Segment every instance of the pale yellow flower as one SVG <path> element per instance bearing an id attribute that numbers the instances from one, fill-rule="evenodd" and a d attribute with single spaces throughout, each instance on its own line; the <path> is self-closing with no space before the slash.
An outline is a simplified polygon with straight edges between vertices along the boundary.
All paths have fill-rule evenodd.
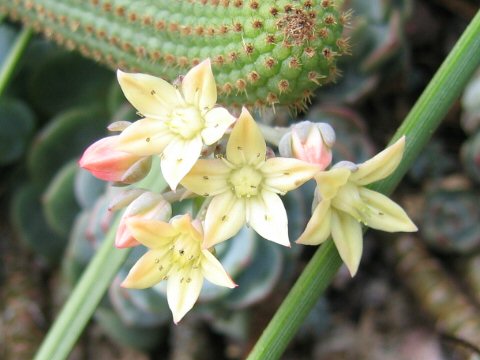
<path id="1" fill-rule="evenodd" d="M 219 261 L 207 250 L 201 248 L 203 236 L 200 221 L 191 221 L 189 214 L 170 219 L 170 223 L 154 220 L 150 220 L 138 218 L 131 218 L 126 221 L 129 229 L 135 238 L 149 249 L 135 264 L 122 284 L 123 287 L 141 289 L 151 287 L 163 280 L 167 280 L 167 301 L 172 312 L 175 324 L 181 320 L 186 313 L 191 309 L 198 298 L 205 278 L 215 284 L 231 288 L 237 287 L 230 278 Z"/>
<path id="2" fill-rule="evenodd" d="M 157 77 L 139 73 L 131 74 L 118 70 L 117 75 L 120 85 L 127 99 L 141 114 L 144 118 L 135 122 L 124 130 L 119 137 L 118 150 L 128 152 L 139 156 L 160 155 L 162 172 L 165 179 L 172 189 L 175 189 L 180 181 L 200 156 L 203 144 L 210 145 L 221 139 L 225 132 L 236 119 L 224 108 L 215 106 L 217 99 L 216 85 L 211 68 L 210 60 L 205 60 L 190 70 L 183 78 L 180 86 L 176 87 Z"/>
<path id="3" fill-rule="evenodd" d="M 233 236 L 247 223 L 264 238 L 286 246 L 290 246 L 287 227 L 288 222 L 285 208 L 278 194 L 283 194 L 301 185 L 308 180 L 319 170 L 318 166 L 309 164 L 300 160 L 288 158 L 274 158 L 266 159 L 266 144 L 258 126 L 247 110 L 243 110 L 233 129 L 227 144 L 226 158 L 219 159 L 199 160 L 181 182 L 186 188 L 200 195 L 213 197 L 207 209 L 205 220 L 205 234 L 204 247 L 208 248 Z"/>
<path id="4" fill-rule="evenodd" d="M 402 158 L 406 139 L 403 137 L 394 144 L 364 163 L 356 165 L 351 163 L 339 164 L 328 171 L 319 172 L 315 177 L 317 184 L 317 193 L 319 201 L 304 232 L 296 242 L 300 244 L 317 245 L 326 241 L 331 234 L 338 251 L 353 277 L 356 273 L 361 259 L 363 245 L 363 235 L 360 223 L 372 228 L 389 232 L 408 232 L 417 231 L 417 228 L 402 208 L 386 196 L 365 187 L 367 185 L 387 177 L 396 169 Z"/>

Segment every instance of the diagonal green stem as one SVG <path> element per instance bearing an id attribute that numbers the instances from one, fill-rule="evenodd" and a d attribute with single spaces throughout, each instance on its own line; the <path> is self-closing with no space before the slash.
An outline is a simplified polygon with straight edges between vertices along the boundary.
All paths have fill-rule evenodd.
<path id="1" fill-rule="evenodd" d="M 29 28 L 24 28 L 18 36 L 13 46 L 4 62 L 2 67 L 0 69 L 0 97 L 1 97 L 6 87 L 14 72 L 15 68 L 27 46 L 32 35 L 32 30 Z"/>
<path id="2" fill-rule="evenodd" d="M 78 282 L 48 333 L 36 355 L 34 360 L 61 360 L 66 359 L 97 307 L 110 285 L 112 280 L 122 266 L 130 252 L 130 249 L 117 249 L 114 245 L 116 231 L 122 215 L 120 211 L 116 216 L 104 240 Z M 141 188 L 153 191 L 163 191 L 166 185 L 160 173 L 159 163 L 154 163 L 154 167 L 147 176 L 137 185 Z M 176 194 L 168 194 L 167 197 L 171 200 L 175 200 L 177 196 L 181 196 L 180 191 Z"/>
<path id="3" fill-rule="evenodd" d="M 389 178 L 377 183 L 372 186 L 374 190 L 386 193 L 392 192 L 437 128 L 451 106 L 460 94 L 469 79 L 480 64 L 480 12 L 478 12 L 446 59 L 392 139 L 394 141 L 405 134 L 407 138 L 405 153 L 402 163 Z M 319 248 L 276 313 L 256 344 L 249 356 L 249 360 L 262 359 L 279 359 L 285 349 L 310 311 L 324 291 L 341 265 L 341 261 L 332 241 L 330 240 Z"/>
<path id="4" fill-rule="evenodd" d="M 120 250 L 114 247 L 115 232 L 119 221 L 119 215 L 117 215 L 116 221 L 110 229 L 109 233 L 82 276 L 53 326 L 48 333 L 34 359 L 37 360 L 50 360 L 65 359 L 68 355 L 85 327 L 106 291 L 116 273 L 125 260 L 129 253 L 129 250 Z"/>

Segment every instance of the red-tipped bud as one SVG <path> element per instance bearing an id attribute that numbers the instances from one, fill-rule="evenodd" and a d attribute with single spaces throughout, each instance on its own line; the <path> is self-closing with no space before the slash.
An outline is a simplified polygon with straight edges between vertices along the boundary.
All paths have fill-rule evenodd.
<path id="1" fill-rule="evenodd" d="M 151 162 L 151 158 L 135 155 L 122 151 L 116 150 L 116 145 L 118 136 L 109 136 L 101 139 L 91 145 L 87 148 L 79 161 L 79 165 L 83 168 L 89 171 L 96 177 L 103 180 L 130 184 L 138 181 L 145 177 L 150 170 Z"/>
<path id="2" fill-rule="evenodd" d="M 297 124 L 293 125 L 291 131 L 284 135 L 280 141 L 279 146 L 279 151 L 282 157 L 292 157 L 314 164 L 319 165 L 321 170 L 325 169 L 332 161 L 332 153 L 331 148 L 335 140 L 335 133 L 332 127 L 325 123 L 313 123 L 309 121 L 304 121 Z"/>

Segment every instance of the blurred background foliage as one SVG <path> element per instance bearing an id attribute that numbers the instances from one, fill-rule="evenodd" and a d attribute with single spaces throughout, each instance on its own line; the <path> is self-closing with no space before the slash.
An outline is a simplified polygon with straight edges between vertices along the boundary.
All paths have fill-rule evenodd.
<path id="1" fill-rule="evenodd" d="M 0 195 L 2 216 L 0 222 L 0 357 L 7 359 L 31 358 L 43 334 L 109 228 L 113 215 L 106 209 L 116 190 L 79 169 L 76 163 L 86 146 L 106 134 L 106 125 L 117 120 L 135 120 L 136 113 L 125 101 L 112 72 L 77 54 L 61 49 L 36 36 L 30 43 L 5 94 L 0 99 Z M 321 299 L 285 355 L 285 359 L 473 359 L 479 355 L 480 328 L 480 71 L 472 80 L 435 137 L 416 162 L 397 195 L 421 229 L 415 237 L 395 237 L 369 232 L 365 239 L 365 253 L 358 276 L 352 281 L 344 270 L 338 274 L 326 297 Z M 218 287 L 205 286 L 196 309 L 178 326 L 173 327 L 162 285 L 145 291 L 121 289 L 118 284 L 144 250 L 139 247 L 132 252 L 95 314 L 95 320 L 73 353 L 72 358 L 159 358 L 181 359 L 242 358 L 263 329 L 312 252 L 295 245 L 287 251 L 263 240 L 246 228 L 231 241 L 218 247 L 217 255 L 240 287 L 233 292 Z M 355 11 L 348 33 L 352 44 L 352 55 L 339 63 L 344 75 L 335 83 L 319 90 L 309 111 L 296 117 L 284 110 L 256 115 L 260 121 L 282 125 L 305 119 L 330 123 L 338 133 L 333 160 L 363 161 L 383 147 L 479 6 L 475 1 L 424 0 L 415 2 L 407 0 L 370 1 L 352 0 L 344 2 Z M 284 197 L 290 221 L 290 235 L 293 240 L 303 229 L 310 213 L 313 183 Z M 0 65 L 20 32 L 16 24 L 4 21 L 0 25 Z M 178 213 L 195 207 L 187 200 L 173 208 Z"/>

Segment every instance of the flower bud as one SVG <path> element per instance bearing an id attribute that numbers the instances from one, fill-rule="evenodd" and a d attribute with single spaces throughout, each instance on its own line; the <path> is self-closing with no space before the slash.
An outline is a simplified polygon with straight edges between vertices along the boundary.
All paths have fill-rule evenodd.
<path id="1" fill-rule="evenodd" d="M 135 155 L 122 151 L 116 150 L 115 148 L 118 136 L 109 136 L 101 139 L 91 145 L 87 148 L 79 161 L 79 166 L 89 171 L 96 177 L 103 180 L 130 184 L 139 181 L 148 174 L 151 164 L 151 158 L 142 156 Z"/>
<path id="2" fill-rule="evenodd" d="M 121 209 L 126 207 L 147 190 L 136 188 L 132 188 L 130 189 L 126 189 L 115 195 L 110 202 L 108 207 L 109 211 L 117 211 Z"/>
<path id="3" fill-rule="evenodd" d="M 332 127 L 326 123 L 315 123 L 308 121 L 304 121 L 297 124 L 293 125 L 291 131 L 283 136 L 279 143 L 279 151 L 282 157 L 292 157 L 314 164 L 319 165 L 321 170 L 325 169 L 330 163 L 332 159 L 332 153 L 331 148 L 335 141 L 335 133 Z"/>
<path id="4" fill-rule="evenodd" d="M 149 192 L 144 192 L 129 204 L 121 218 L 119 226 L 116 233 L 115 246 L 118 248 L 123 248 L 132 247 L 140 244 L 132 235 L 126 224 L 127 219 L 134 218 L 150 219 L 164 221 L 168 221 L 172 212 L 170 203 L 165 200 L 160 194 Z"/>

